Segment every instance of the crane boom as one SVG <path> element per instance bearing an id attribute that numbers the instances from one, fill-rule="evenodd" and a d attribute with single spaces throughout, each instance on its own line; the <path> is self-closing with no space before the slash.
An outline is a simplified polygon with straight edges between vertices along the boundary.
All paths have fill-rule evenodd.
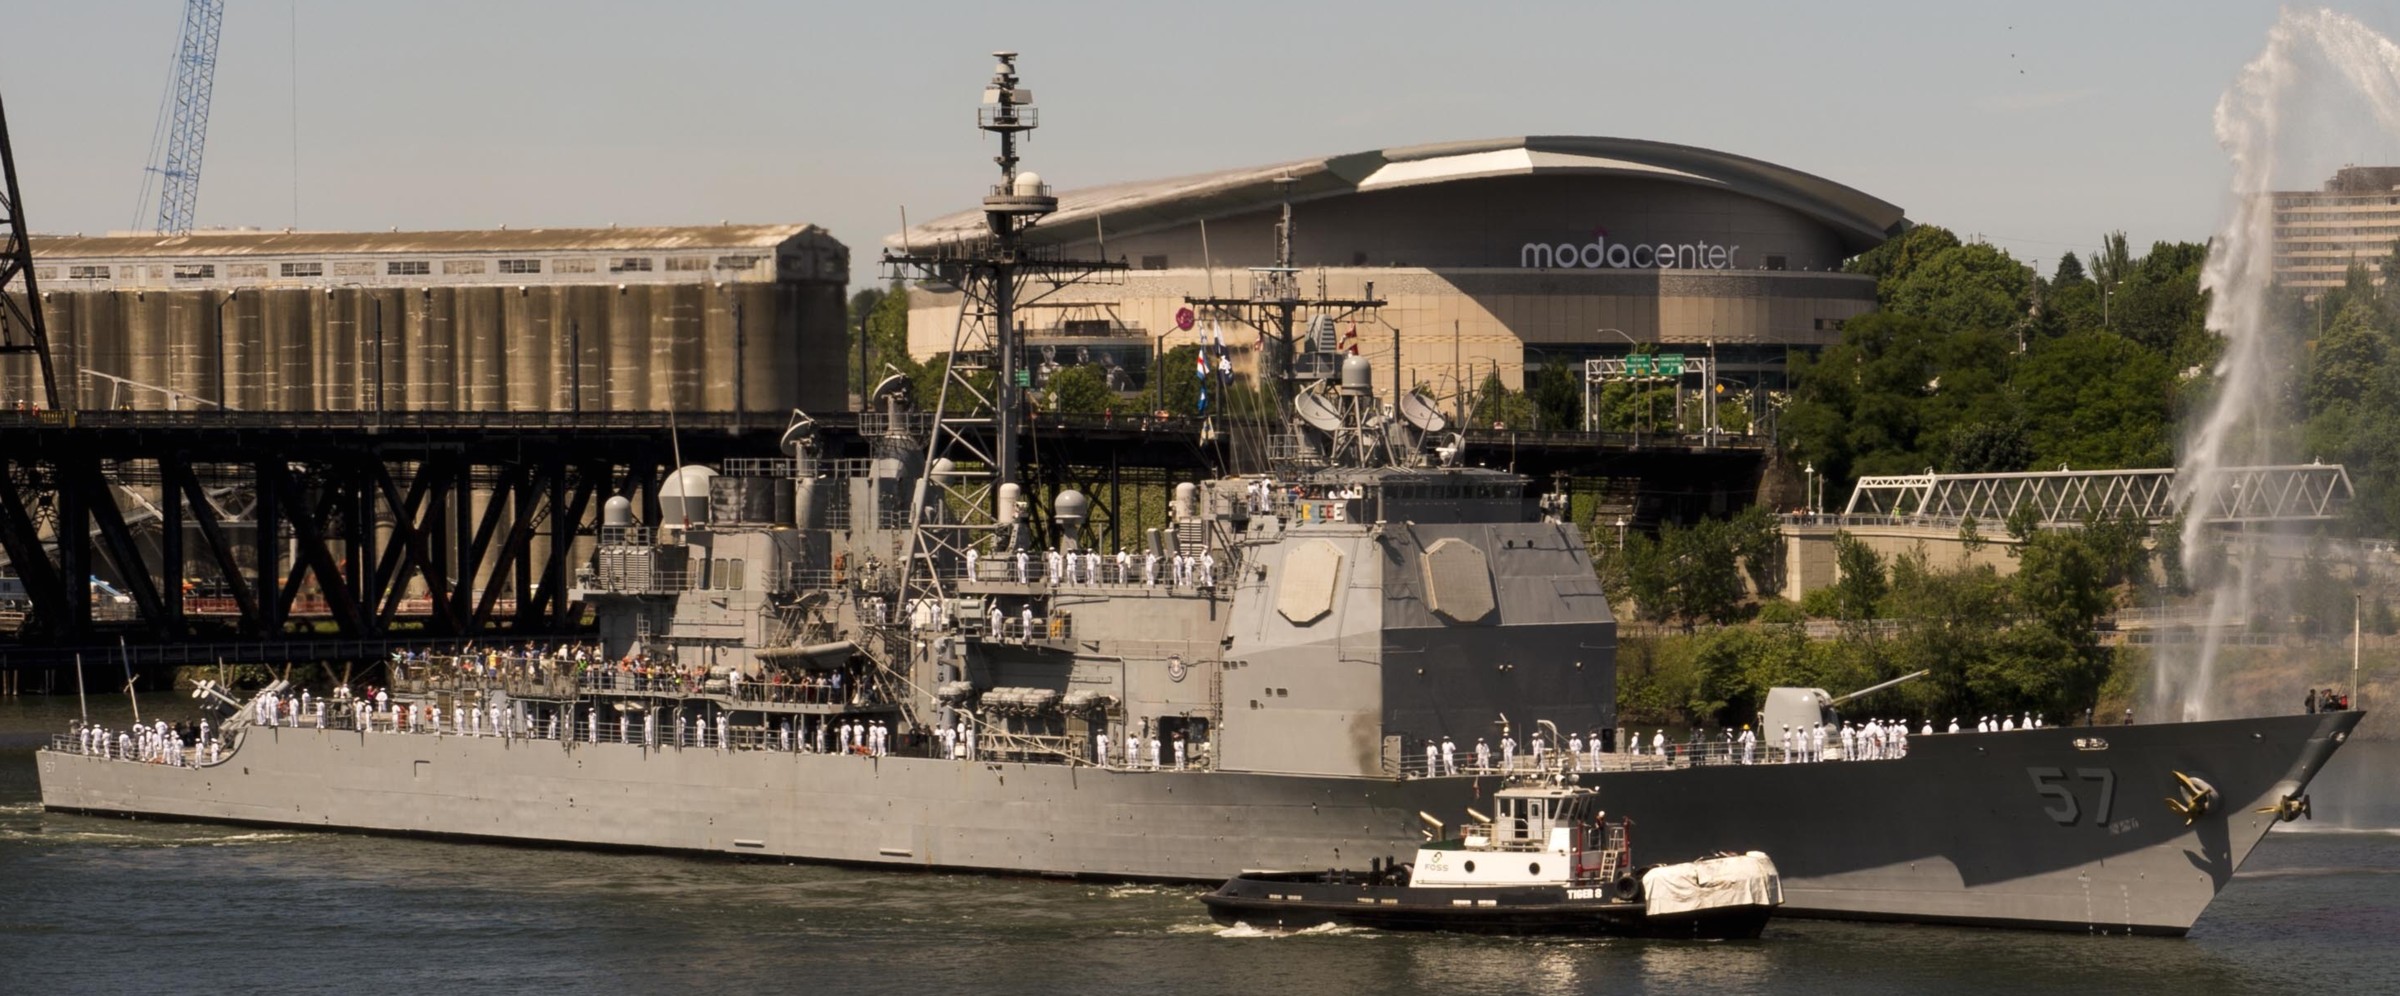
<path id="1" fill-rule="evenodd" d="M 170 117 L 164 158 L 154 169 L 161 177 L 157 230 L 164 234 L 185 234 L 193 228 L 223 12 L 223 0 L 186 0 L 170 100 L 162 112 Z"/>

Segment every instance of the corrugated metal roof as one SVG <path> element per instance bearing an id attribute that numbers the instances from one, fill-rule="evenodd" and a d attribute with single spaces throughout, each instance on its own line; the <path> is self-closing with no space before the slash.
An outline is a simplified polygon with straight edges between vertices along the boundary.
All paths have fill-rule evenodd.
<path id="1" fill-rule="evenodd" d="M 1634 139 L 1590 136 L 1526 136 L 1420 145 L 1080 189 L 1059 193 L 1059 209 L 1031 231 L 1034 241 L 1069 242 L 1092 230 L 1091 219 L 1103 219 L 1110 235 L 1129 235 L 1271 207 L 1287 196 L 1276 181 L 1289 178 L 1288 198 L 1296 203 L 1377 190 L 1505 175 L 1564 174 L 1639 176 L 1722 188 L 1782 205 L 1819 220 L 1841 234 L 1854 251 L 1864 251 L 1907 228 L 1902 208 L 1838 183 L 1775 164 L 1715 150 Z M 886 247 L 925 246 L 986 237 L 985 219 L 979 208 L 937 218 L 885 239 Z"/>
<path id="2" fill-rule="evenodd" d="M 796 239 L 840 244 L 817 225 L 726 225 L 601 228 L 548 228 L 407 232 L 305 232 L 206 231 L 176 236 L 147 235 L 102 237 L 35 235 L 30 240 L 36 256 L 79 258 L 374 255 L 423 254 L 647 251 L 658 252 L 774 248 Z"/>

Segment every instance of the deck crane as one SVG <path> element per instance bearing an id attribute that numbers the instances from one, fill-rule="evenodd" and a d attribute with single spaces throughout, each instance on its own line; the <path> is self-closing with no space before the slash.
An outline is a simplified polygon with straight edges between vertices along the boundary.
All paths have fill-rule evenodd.
<path id="1" fill-rule="evenodd" d="M 218 50 L 224 0 L 186 0 L 183 25 L 168 94 L 161 108 L 159 128 L 154 137 L 151 158 L 157 165 L 145 167 L 160 178 L 156 230 L 162 234 L 187 234 L 193 226 Z"/>

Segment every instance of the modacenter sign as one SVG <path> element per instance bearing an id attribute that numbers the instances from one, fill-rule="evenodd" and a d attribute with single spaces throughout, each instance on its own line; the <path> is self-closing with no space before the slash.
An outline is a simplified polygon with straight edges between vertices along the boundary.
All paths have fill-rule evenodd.
<path id="1" fill-rule="evenodd" d="M 1520 251 L 1520 267 L 1533 269 L 1572 268 L 1637 268 L 1725 269 L 1734 267 L 1738 245 L 1711 244 L 1703 240 L 1685 243 L 1638 243 L 1612 242 L 1604 235 L 1597 235 L 1588 243 L 1565 242 L 1554 244 L 1539 242 L 1525 242 Z"/>

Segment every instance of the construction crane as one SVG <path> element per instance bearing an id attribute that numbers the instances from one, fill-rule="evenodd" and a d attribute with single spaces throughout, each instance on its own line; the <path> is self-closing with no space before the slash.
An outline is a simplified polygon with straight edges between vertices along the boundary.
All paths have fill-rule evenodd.
<path id="1" fill-rule="evenodd" d="M 168 94 L 164 97 L 149 159 L 158 165 L 146 167 L 142 199 L 147 200 L 150 173 L 160 179 L 156 230 L 163 234 L 187 234 L 193 225 L 202 166 L 223 11 L 223 0 L 186 0 L 184 19 Z"/>

